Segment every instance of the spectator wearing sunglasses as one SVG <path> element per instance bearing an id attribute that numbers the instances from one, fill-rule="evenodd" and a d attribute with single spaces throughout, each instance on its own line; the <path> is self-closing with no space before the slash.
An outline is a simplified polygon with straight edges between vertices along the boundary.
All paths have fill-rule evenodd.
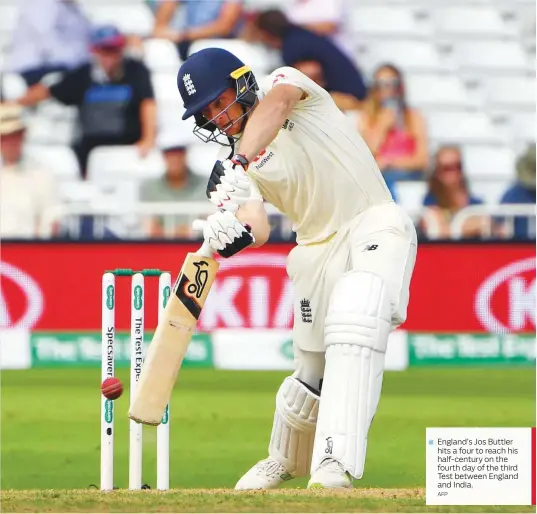
<path id="1" fill-rule="evenodd" d="M 435 165 L 429 179 L 429 186 L 428 191 L 422 203 L 427 211 L 425 216 L 420 220 L 420 228 L 425 235 L 430 238 L 447 239 L 451 237 L 451 222 L 455 214 L 468 206 L 483 204 L 481 199 L 471 194 L 463 171 L 461 150 L 455 146 L 440 147 L 435 156 Z M 466 238 L 478 237 L 486 225 L 484 217 L 480 216 L 475 216 L 468 219 L 462 229 L 462 235 Z"/>
<path id="2" fill-rule="evenodd" d="M 400 180 L 421 180 L 428 165 L 428 141 L 426 125 L 423 117 L 417 110 L 408 106 L 405 97 L 405 89 L 401 71 L 391 64 L 384 64 L 375 71 L 373 84 L 361 117 L 361 132 L 370 149 L 374 155 L 381 170 L 387 181 L 394 182 Z"/>

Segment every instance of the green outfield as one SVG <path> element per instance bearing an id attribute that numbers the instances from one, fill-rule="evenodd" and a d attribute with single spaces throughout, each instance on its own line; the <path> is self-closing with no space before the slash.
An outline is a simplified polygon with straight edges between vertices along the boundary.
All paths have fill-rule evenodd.
<path id="1" fill-rule="evenodd" d="M 423 502 L 425 446 L 425 427 L 430 426 L 533 426 L 535 418 L 535 372 L 529 369 L 428 369 L 386 374 L 380 406 L 371 431 L 365 476 L 356 486 L 362 488 L 397 489 L 404 491 L 383 494 L 376 492 L 330 497 L 317 493 L 257 495 L 247 494 L 183 492 L 99 495 L 87 487 L 99 483 L 100 437 L 100 370 L 49 369 L 2 372 L 2 429 L 1 438 L 2 490 L 26 490 L 3 492 L 3 511 L 31 510 L 33 504 L 38 511 L 111 510 L 215 511 L 310 511 L 318 509 L 327 511 L 395 510 L 394 506 L 415 511 Z M 271 428 L 275 393 L 285 374 L 278 372 L 236 372 L 208 370 L 183 370 L 175 390 L 171 410 L 171 486 L 175 489 L 229 489 L 249 466 L 265 456 Z M 116 486 L 123 488 L 127 483 L 128 435 L 128 391 L 116 402 Z M 144 482 L 155 485 L 155 429 L 147 426 L 144 430 Z M 75 489 L 70 493 L 26 491 L 34 489 L 48 490 Z M 306 480 L 289 482 L 288 488 L 304 487 Z M 128 370 L 121 369 L 117 375 L 127 384 Z M 517 512 L 532 510 L 516 507 Z"/>

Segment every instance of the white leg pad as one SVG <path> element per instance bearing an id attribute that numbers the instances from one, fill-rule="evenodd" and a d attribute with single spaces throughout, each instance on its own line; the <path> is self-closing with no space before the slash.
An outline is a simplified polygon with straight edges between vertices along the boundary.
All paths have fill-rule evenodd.
<path id="1" fill-rule="evenodd" d="M 355 478 L 361 478 L 364 470 L 368 432 L 379 403 L 388 336 L 391 330 L 392 309 L 384 281 L 378 276 L 364 271 L 352 271 L 347 273 L 338 281 L 331 295 L 325 326 L 326 365 L 311 467 L 312 475 L 326 457 L 336 460 Z"/>
<path id="2" fill-rule="evenodd" d="M 294 377 L 287 377 L 283 382 L 276 396 L 276 407 L 273 426 L 269 448 L 269 455 L 283 465 L 292 476 L 296 477 L 304 476 L 309 472 L 320 398 Z"/>

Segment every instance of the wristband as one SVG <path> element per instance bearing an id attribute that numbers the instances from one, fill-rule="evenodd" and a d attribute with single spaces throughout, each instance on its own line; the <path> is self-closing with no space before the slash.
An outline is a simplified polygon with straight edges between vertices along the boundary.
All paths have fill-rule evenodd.
<path id="1" fill-rule="evenodd" d="M 248 159 L 243 155 L 241 154 L 235 154 L 231 159 L 231 163 L 232 161 L 235 165 L 239 165 L 241 166 L 246 170 L 248 169 L 249 163 Z"/>

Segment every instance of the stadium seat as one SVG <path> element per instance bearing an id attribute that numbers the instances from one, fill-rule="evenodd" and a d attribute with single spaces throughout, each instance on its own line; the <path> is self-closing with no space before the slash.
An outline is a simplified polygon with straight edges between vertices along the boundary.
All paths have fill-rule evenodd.
<path id="1" fill-rule="evenodd" d="M 168 147 L 171 145 L 181 145 L 188 146 L 188 145 L 201 142 L 193 133 L 194 124 L 192 120 L 183 121 L 181 117 L 183 110 L 182 105 L 178 105 L 176 109 L 168 105 L 168 109 L 159 109 L 157 141 L 159 148 Z"/>
<path id="2" fill-rule="evenodd" d="M 524 72 L 529 71 L 530 67 L 528 60 L 519 42 L 491 40 L 492 41 L 467 41 L 455 44 L 454 52 L 454 56 L 460 68 L 473 73 L 478 72 Z"/>
<path id="3" fill-rule="evenodd" d="M 151 76 L 152 83 L 156 100 L 161 103 L 172 102 L 181 102 L 181 98 L 177 86 L 177 69 L 176 71 L 160 72 L 153 73 Z"/>
<path id="4" fill-rule="evenodd" d="M 513 11 L 514 18 L 515 16 L 519 37 L 523 39 L 529 38 L 535 42 L 536 24 L 536 5 L 534 1 L 525 5 L 517 6 L 514 1 L 510 6 Z"/>
<path id="5" fill-rule="evenodd" d="M 193 133 L 194 124 L 192 118 L 185 121 L 181 119 L 184 112 L 184 108 L 181 99 L 176 97 L 173 101 L 169 100 L 157 103 L 158 130 L 159 136 L 159 140 L 164 141 L 169 141 L 172 139 L 185 144 L 195 143 L 200 141 Z M 180 96 L 177 91 L 176 96 Z"/>
<path id="6" fill-rule="evenodd" d="M 512 179 L 508 178 L 503 180 L 493 180 L 489 179 L 471 180 L 469 182 L 470 190 L 472 194 L 483 200 L 487 204 L 498 204 L 500 201 L 503 194 L 512 183 Z"/>
<path id="7" fill-rule="evenodd" d="M 0 78 L 1 82 L 1 90 L 3 99 L 8 100 L 13 100 L 18 98 L 26 92 L 27 88 L 26 84 L 24 80 L 19 74 L 13 73 L 2 73 Z"/>
<path id="8" fill-rule="evenodd" d="M 234 54 L 252 69 L 258 80 L 268 74 L 281 65 L 277 52 L 271 51 L 260 45 L 255 45 L 236 39 L 207 39 L 193 42 L 189 50 L 189 55 L 209 47 L 214 47 L 226 49 Z"/>
<path id="9" fill-rule="evenodd" d="M 130 146 L 118 146 L 100 147 L 96 148 L 90 152 L 88 164 L 88 180 L 97 183 L 107 183 L 114 180 L 131 180 L 134 182 L 139 182 L 145 179 L 159 177 L 164 173 L 165 165 L 161 152 L 155 149 L 144 159 L 140 158 L 137 147 L 128 145 Z"/>
<path id="10" fill-rule="evenodd" d="M 87 2 L 84 6 L 88 16 L 95 25 L 102 24 L 114 24 L 122 31 L 127 34 L 131 34 L 143 36 L 147 36 L 152 33 L 154 25 L 154 17 L 149 7 L 143 3 L 132 3 L 119 5 L 115 2 L 111 2 L 109 6 L 100 2 Z"/>
<path id="11" fill-rule="evenodd" d="M 509 179 L 515 176 L 515 154 L 511 148 L 506 146 L 467 145 L 463 147 L 463 160 L 465 172 L 472 180 L 474 178 Z"/>
<path id="12" fill-rule="evenodd" d="M 0 60 L 1 58 L 3 63 L 8 56 L 12 38 L 12 31 L 0 31 Z"/>
<path id="13" fill-rule="evenodd" d="M 137 183 L 131 180 L 93 183 L 85 181 L 72 181 L 66 180 L 58 183 L 58 191 L 59 199 L 65 207 L 68 213 L 70 209 L 69 204 L 82 206 L 83 213 L 98 212 L 101 208 L 105 211 L 110 210 L 110 206 L 119 210 L 121 215 L 109 217 L 96 216 L 91 220 L 86 216 L 83 222 L 79 216 L 62 216 L 62 229 L 68 234 L 79 237 L 81 232 L 92 232 L 99 237 L 99 233 L 105 227 L 120 237 L 128 237 L 129 233 L 135 232 L 139 225 L 138 217 L 127 212 L 129 207 L 138 201 L 139 188 Z"/>
<path id="14" fill-rule="evenodd" d="M 70 120 L 74 123 L 77 118 L 77 107 L 67 106 L 52 98 L 39 103 L 36 107 L 36 116 L 52 119 Z"/>
<path id="15" fill-rule="evenodd" d="M 486 81 L 485 88 L 485 95 L 487 103 L 494 108 L 518 109 L 522 108 L 534 111 L 536 98 L 535 91 L 535 78 L 510 76 L 511 77 L 491 77 Z"/>
<path id="16" fill-rule="evenodd" d="M 431 111 L 426 114 L 431 139 L 441 143 L 494 143 L 503 141 L 501 135 L 496 132 L 490 120 L 486 114 L 482 112 L 448 111 Z"/>
<path id="17" fill-rule="evenodd" d="M 372 40 L 361 46 L 357 58 L 357 63 L 360 68 L 370 73 L 379 65 L 386 62 L 392 63 L 398 66 L 407 73 L 418 72 L 440 72 L 445 68 L 443 62 L 442 58 L 434 44 L 427 41 L 420 41 L 405 39 L 403 40 L 392 39 L 388 40 Z"/>
<path id="18" fill-rule="evenodd" d="M 67 119 L 52 119 L 47 116 L 32 115 L 28 118 L 27 125 L 26 141 L 33 144 L 71 145 L 75 135 L 76 126 L 74 121 Z"/>
<path id="19" fill-rule="evenodd" d="M 536 138 L 535 128 L 536 126 L 536 117 L 534 109 L 533 112 L 517 113 L 512 114 L 510 122 L 513 140 L 521 142 L 535 142 Z"/>
<path id="20" fill-rule="evenodd" d="M 79 179 L 80 174 L 80 168 L 75 154 L 69 146 L 39 145 L 29 145 L 24 146 L 24 155 L 35 162 L 54 173 L 59 179 L 71 181 Z"/>
<path id="21" fill-rule="evenodd" d="M 132 180 L 119 180 L 115 179 L 109 181 L 104 179 L 94 184 L 98 192 L 98 197 L 106 202 L 112 201 L 124 206 L 131 205 L 139 201 L 139 190 L 140 182 Z"/>
<path id="22" fill-rule="evenodd" d="M 514 35 L 514 31 L 502 18 L 500 12 L 491 6 L 466 6 L 458 5 L 439 9 L 436 10 L 435 15 L 437 31 L 438 36 L 463 36 L 473 38 L 483 36 L 502 37 Z"/>
<path id="23" fill-rule="evenodd" d="M 99 190 L 95 184 L 80 180 L 77 181 L 73 180 L 64 180 L 58 183 L 58 190 L 59 200 L 63 203 L 90 203 L 100 195 Z"/>
<path id="24" fill-rule="evenodd" d="M 418 74 L 416 75 L 409 75 L 406 80 L 406 88 L 408 101 L 412 105 L 427 107 L 456 107 L 461 108 L 472 107 L 472 103 L 462 82 L 459 78 L 453 75 L 433 75 L 429 74 L 425 75 Z"/>
<path id="25" fill-rule="evenodd" d="M 169 40 L 152 38 L 145 41 L 143 45 L 144 55 L 144 62 L 151 71 L 156 72 L 177 72 L 181 63 L 177 49 L 174 43 Z"/>
<path id="26" fill-rule="evenodd" d="M 425 195 L 427 191 L 427 181 L 398 181 L 395 186 L 395 192 L 397 199 L 397 203 L 410 213 L 408 214 L 410 215 L 419 213 L 419 208 L 422 206 Z"/>
<path id="27" fill-rule="evenodd" d="M 263 10 L 276 8 L 277 9 L 283 9 L 285 4 L 287 0 L 244 0 L 244 9 L 249 10 L 261 11 Z"/>
<path id="28" fill-rule="evenodd" d="M 17 3 L 2 2 L 2 4 L 0 7 L 0 31 L 2 32 L 11 33 L 14 29 L 16 25 L 17 21 L 18 13 L 18 7 Z"/>
<path id="29" fill-rule="evenodd" d="M 187 166 L 192 172 L 201 176 L 208 178 L 217 159 L 219 151 L 222 149 L 222 146 L 215 143 L 208 144 L 200 142 L 190 145 L 187 151 Z"/>
<path id="30" fill-rule="evenodd" d="M 366 6 L 354 7 L 350 14 L 350 26 L 354 33 L 360 38 L 371 36 L 375 37 L 382 36 L 388 36 L 392 37 L 401 35 L 416 37 L 421 36 L 426 37 L 433 34 L 433 27 L 428 19 L 423 19 L 419 15 L 419 11 L 405 6 L 394 6 L 383 5 L 379 6 Z"/>

